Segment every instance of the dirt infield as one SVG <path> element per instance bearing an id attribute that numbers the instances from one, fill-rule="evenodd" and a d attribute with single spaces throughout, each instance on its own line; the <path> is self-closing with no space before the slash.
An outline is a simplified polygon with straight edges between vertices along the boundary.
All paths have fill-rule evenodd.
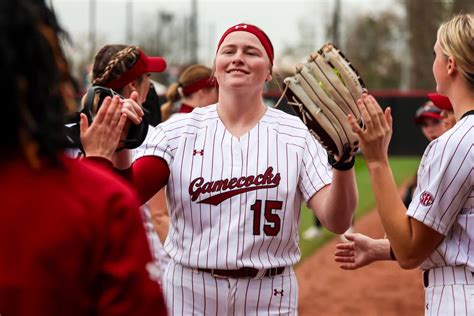
<path id="1" fill-rule="evenodd" d="M 362 315 L 366 316 L 377 315 L 402 315 L 407 316 L 424 314 L 424 294 L 419 270 L 402 270 L 395 262 L 379 262 L 355 271 L 343 271 L 334 260 L 335 244 L 339 242 L 339 238 L 335 238 L 297 267 L 296 272 L 299 284 L 299 314 L 303 316 L 310 315 Z M 374 238 L 383 238 L 383 230 L 378 215 L 375 211 L 370 213 L 358 221 L 355 226 L 356 232 L 364 233 Z"/>

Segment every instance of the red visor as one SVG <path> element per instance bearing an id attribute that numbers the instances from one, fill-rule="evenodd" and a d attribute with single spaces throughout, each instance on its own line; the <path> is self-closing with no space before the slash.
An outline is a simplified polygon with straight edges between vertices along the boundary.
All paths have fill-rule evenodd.
<path id="1" fill-rule="evenodd" d="M 429 99 L 432 101 L 435 106 L 441 109 L 446 110 L 453 110 L 453 108 L 449 98 L 443 95 L 435 93 L 432 93 L 428 94 Z"/>
<path id="2" fill-rule="evenodd" d="M 123 88 L 124 86 L 140 77 L 142 74 L 150 72 L 163 72 L 166 68 L 166 62 L 164 58 L 158 57 L 147 57 L 140 49 L 140 55 L 137 61 L 133 66 L 133 67 L 124 73 L 116 79 L 104 85 L 115 90 Z"/>
<path id="3" fill-rule="evenodd" d="M 243 31 L 251 33 L 255 35 L 259 40 L 263 46 L 269 58 L 272 65 L 273 65 L 274 53 L 273 47 L 271 42 L 269 38 L 261 29 L 256 26 L 249 24 L 241 23 L 227 29 L 220 39 L 217 48 L 217 52 L 221 45 L 224 40 L 230 33 L 238 31 Z"/>

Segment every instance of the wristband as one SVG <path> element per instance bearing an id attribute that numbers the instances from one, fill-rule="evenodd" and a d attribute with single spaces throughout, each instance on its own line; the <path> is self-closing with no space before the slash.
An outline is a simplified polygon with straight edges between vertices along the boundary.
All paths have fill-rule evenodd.
<path id="1" fill-rule="evenodd" d="M 354 166 L 355 162 L 355 156 L 352 156 L 351 160 L 347 162 L 337 161 L 335 159 L 334 155 L 330 154 L 328 156 L 328 163 L 335 169 L 341 171 L 345 171 L 349 170 Z"/>

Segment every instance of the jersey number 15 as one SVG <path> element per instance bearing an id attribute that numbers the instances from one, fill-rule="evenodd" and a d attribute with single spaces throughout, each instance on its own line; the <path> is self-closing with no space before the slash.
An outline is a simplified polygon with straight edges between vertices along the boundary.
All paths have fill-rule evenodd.
<path id="1" fill-rule="evenodd" d="M 274 214 L 274 210 L 282 210 L 282 201 L 269 200 L 265 200 L 264 205 L 264 215 L 265 221 L 263 225 L 263 230 L 266 236 L 276 236 L 279 232 L 281 228 L 281 220 L 278 214 Z M 254 212 L 253 221 L 253 235 L 261 235 L 261 228 L 262 200 L 256 200 L 256 202 L 251 206 L 251 210 Z"/>

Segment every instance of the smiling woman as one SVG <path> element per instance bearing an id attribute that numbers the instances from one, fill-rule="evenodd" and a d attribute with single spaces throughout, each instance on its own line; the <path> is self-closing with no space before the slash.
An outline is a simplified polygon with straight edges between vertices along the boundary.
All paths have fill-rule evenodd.
<path id="1" fill-rule="evenodd" d="M 327 228 L 335 233 L 342 233 L 349 227 L 357 202 L 357 196 L 353 168 L 346 170 L 330 169 L 326 151 L 310 134 L 307 128 L 300 119 L 273 108 L 266 108 L 262 95 L 265 82 L 271 79 L 274 55 L 272 43 L 261 28 L 248 24 L 238 24 L 228 29 L 220 39 L 216 54 L 214 75 L 218 83 L 219 94 L 217 104 L 195 109 L 176 120 L 171 119 L 159 125 L 148 136 L 138 153 L 132 167 L 134 183 L 143 202 L 166 184 L 170 218 L 169 232 L 164 246 L 171 259 L 164 276 L 164 285 L 170 314 L 227 315 L 231 313 L 270 314 L 296 314 L 298 289 L 293 266 L 300 258 L 298 229 L 301 205 L 304 200 Z"/>

